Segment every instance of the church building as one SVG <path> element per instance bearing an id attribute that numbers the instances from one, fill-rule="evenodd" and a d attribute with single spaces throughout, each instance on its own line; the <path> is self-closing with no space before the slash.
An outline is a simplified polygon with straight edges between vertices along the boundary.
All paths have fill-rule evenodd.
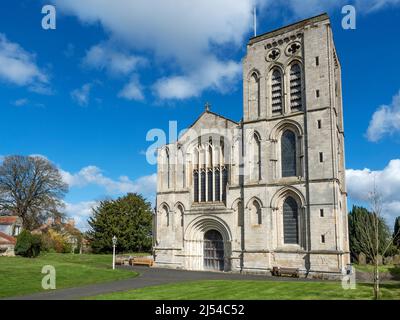
<path id="1" fill-rule="evenodd" d="M 225 271 L 248 273 L 268 273 L 275 267 L 298 269 L 304 275 L 340 276 L 350 262 L 348 232 L 341 77 L 341 69 L 334 43 L 329 17 L 323 14 L 318 16 L 251 38 L 243 62 L 243 119 L 238 122 L 212 112 L 209 105 L 194 123 L 176 142 L 159 148 L 156 210 L 154 222 L 154 255 L 157 266 L 179 269 Z"/>

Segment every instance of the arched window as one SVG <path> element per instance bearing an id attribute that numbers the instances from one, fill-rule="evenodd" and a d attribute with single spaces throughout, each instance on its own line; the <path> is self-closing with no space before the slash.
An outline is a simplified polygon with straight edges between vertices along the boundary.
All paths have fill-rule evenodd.
<path id="1" fill-rule="evenodd" d="M 170 157 L 169 151 L 167 148 L 166 152 L 167 164 L 167 187 L 169 190 L 170 186 L 171 178 Z"/>
<path id="2" fill-rule="evenodd" d="M 183 154 L 183 150 L 181 148 L 178 150 L 177 169 L 177 178 L 176 176 L 177 181 L 177 183 L 176 181 L 178 187 L 183 188 L 185 187 L 185 162 Z"/>
<path id="3" fill-rule="evenodd" d="M 290 130 L 286 130 L 282 135 L 281 140 L 281 157 L 282 177 L 292 177 L 297 176 L 296 163 L 296 136 L 294 132 Z"/>
<path id="4" fill-rule="evenodd" d="M 253 182 L 254 181 L 260 181 L 261 179 L 261 143 L 260 138 L 257 133 L 254 133 L 253 137 L 252 154 L 252 170 L 251 174 Z"/>
<path id="5" fill-rule="evenodd" d="M 215 201 L 221 201 L 220 192 L 220 169 L 218 168 L 216 168 L 215 173 Z"/>
<path id="6" fill-rule="evenodd" d="M 298 233 L 299 233 L 298 228 L 298 205 L 295 199 L 288 197 L 285 201 L 283 205 L 283 218 L 284 240 L 284 244 L 299 244 Z"/>
<path id="7" fill-rule="evenodd" d="M 299 111 L 303 109 L 302 92 L 302 74 L 300 64 L 296 63 L 291 66 L 290 73 L 290 92 L 291 110 L 294 111 Z"/>
<path id="8" fill-rule="evenodd" d="M 180 226 L 183 227 L 184 221 L 184 211 L 181 205 L 179 205 L 177 209 L 178 209 L 179 216 L 180 220 Z"/>
<path id="9" fill-rule="evenodd" d="M 239 201 L 235 210 L 236 214 L 237 214 L 237 218 L 238 226 L 240 227 L 244 225 L 243 207 L 243 206 L 241 201 Z"/>
<path id="10" fill-rule="evenodd" d="M 170 224 L 170 219 L 168 207 L 165 205 L 164 205 L 162 210 L 162 214 L 164 215 L 166 226 L 169 226 Z"/>
<path id="11" fill-rule="evenodd" d="M 260 81 L 258 75 L 254 72 L 250 78 L 249 91 L 249 110 L 250 114 L 249 115 L 250 119 L 255 119 L 259 117 L 260 115 Z"/>
<path id="12" fill-rule="evenodd" d="M 228 170 L 225 166 L 222 171 L 222 201 L 226 201 L 226 195 L 228 180 Z"/>
<path id="13" fill-rule="evenodd" d="M 206 200 L 206 173 L 204 169 L 202 169 L 200 174 L 201 182 L 201 202 L 205 202 Z"/>
<path id="14" fill-rule="evenodd" d="M 272 113 L 275 114 L 281 114 L 283 109 L 283 78 L 281 70 L 277 68 L 276 68 L 272 70 L 271 86 L 272 108 Z"/>
<path id="15" fill-rule="evenodd" d="M 199 173 L 197 169 L 196 171 L 195 169 L 193 178 L 194 192 L 194 202 L 199 202 Z"/>
<path id="16" fill-rule="evenodd" d="M 253 217 L 252 218 L 253 224 L 257 225 L 255 224 L 261 225 L 262 223 L 262 218 L 261 207 L 258 201 L 254 200 L 252 206 L 252 211 L 251 213 Z"/>
<path id="17" fill-rule="evenodd" d="M 210 168 L 214 167 L 213 166 L 213 150 L 211 144 L 208 148 L 208 153 L 207 166 Z"/>

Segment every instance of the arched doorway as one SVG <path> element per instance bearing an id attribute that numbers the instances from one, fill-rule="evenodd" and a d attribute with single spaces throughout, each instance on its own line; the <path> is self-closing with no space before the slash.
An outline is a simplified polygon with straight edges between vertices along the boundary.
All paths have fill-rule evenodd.
<path id="1" fill-rule="evenodd" d="M 208 230 L 204 235 L 204 269 L 212 270 L 216 270 L 223 271 L 224 269 L 224 243 L 222 235 L 218 231 L 214 230 Z"/>

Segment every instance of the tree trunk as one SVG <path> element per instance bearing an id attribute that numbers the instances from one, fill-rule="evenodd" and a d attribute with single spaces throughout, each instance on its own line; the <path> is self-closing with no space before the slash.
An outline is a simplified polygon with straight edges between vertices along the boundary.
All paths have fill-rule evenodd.
<path id="1" fill-rule="evenodd" d="M 375 260 L 374 273 L 374 298 L 375 300 L 379 300 L 379 293 L 380 289 L 379 284 L 379 276 L 378 261 L 377 256 Z"/>

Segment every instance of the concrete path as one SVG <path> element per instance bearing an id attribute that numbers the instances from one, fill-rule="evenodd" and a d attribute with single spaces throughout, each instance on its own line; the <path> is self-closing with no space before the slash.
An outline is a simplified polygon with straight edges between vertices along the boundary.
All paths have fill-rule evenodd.
<path id="1" fill-rule="evenodd" d="M 279 278 L 262 275 L 245 275 L 228 273 L 187 271 L 144 267 L 136 266 L 134 267 L 121 267 L 140 273 L 136 278 L 129 279 L 97 284 L 81 287 L 70 288 L 44 292 L 20 297 L 7 298 L 7 300 L 71 300 L 94 296 L 107 293 L 111 293 L 131 290 L 144 287 L 158 285 L 188 281 L 205 280 L 263 280 L 286 281 L 314 281 L 307 279 Z"/>

